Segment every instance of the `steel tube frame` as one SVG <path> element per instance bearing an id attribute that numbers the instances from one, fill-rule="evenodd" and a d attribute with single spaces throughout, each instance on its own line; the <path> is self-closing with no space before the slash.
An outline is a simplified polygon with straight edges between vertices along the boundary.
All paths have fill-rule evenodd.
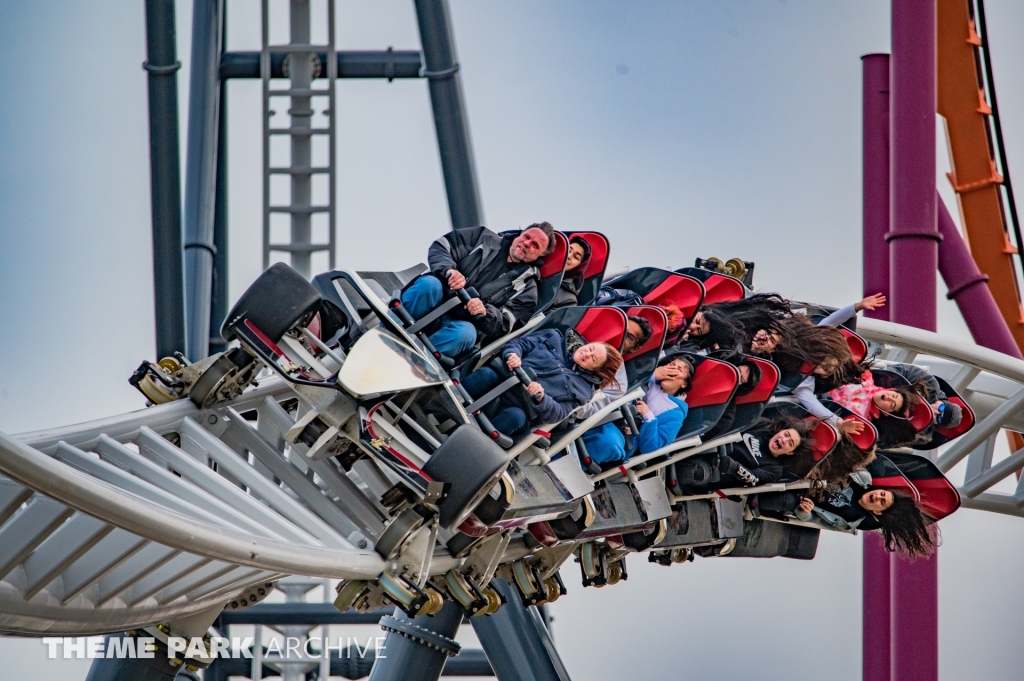
<path id="1" fill-rule="evenodd" d="M 84 681 L 174 681 L 182 667 L 171 665 L 164 648 L 154 652 L 153 658 L 95 658 Z M 134 639 L 133 648 L 137 647 L 138 637 L 127 633 L 110 635 L 104 638 L 104 651 L 109 645 L 108 640 L 120 638 Z"/>
<path id="2" fill-rule="evenodd" d="M 218 76 L 223 30 L 224 0 L 194 0 L 190 78 L 190 90 L 185 190 L 184 251 L 186 310 L 186 355 L 194 361 L 207 357 L 209 349 L 212 282 L 215 252 L 215 210 L 217 186 L 217 158 L 220 123 L 219 110 L 221 89 Z"/>
<path id="3" fill-rule="evenodd" d="M 881 292 L 888 297 L 890 292 L 890 273 L 888 245 L 885 239 L 890 224 L 889 149 L 889 77 L 890 59 L 888 54 L 870 54 L 862 57 L 863 91 L 863 295 L 871 295 Z M 862 676 L 864 681 L 890 681 L 890 569 L 889 556 L 876 533 L 863 533 L 863 579 Z M 864 314 L 876 319 L 888 320 L 889 312 L 885 307 Z"/>
<path id="4" fill-rule="evenodd" d="M 147 61 L 142 65 L 148 73 L 148 95 L 150 150 L 152 233 L 156 357 L 166 357 L 185 350 L 185 327 L 182 261 L 180 162 L 178 116 L 177 75 L 180 64 L 176 58 L 176 40 L 174 0 L 146 0 Z"/>
<path id="5" fill-rule="evenodd" d="M 208 355 L 227 350 L 227 342 L 220 336 L 220 327 L 229 312 L 229 287 L 228 182 L 227 133 L 227 85 L 222 81 L 220 87 L 219 126 L 217 152 L 215 200 L 214 215 L 214 253 L 212 274 Z"/>
<path id="6" fill-rule="evenodd" d="M 389 630 L 384 646 L 385 656 L 377 657 L 369 677 L 370 681 L 437 681 L 449 659 L 448 652 L 427 643 Z M 458 650 L 458 645 L 453 640 L 466 613 L 456 601 L 446 600 L 440 612 L 432 616 L 419 616 L 411 618 L 397 608 L 391 618 L 398 620 L 412 632 L 423 635 L 427 640 L 438 638 Z"/>
<path id="7" fill-rule="evenodd" d="M 472 624 L 497 678 L 501 681 L 568 681 L 570 677 L 555 647 L 550 633 L 537 607 L 525 607 L 517 590 L 504 580 L 495 578 L 493 585 L 508 601 L 496 614 L 472 619 Z"/>
<path id="8" fill-rule="evenodd" d="M 453 229 L 482 225 L 482 213 L 467 117 L 462 96 L 459 68 L 452 36 L 450 17 L 446 0 L 415 0 L 425 68 L 422 75 L 429 79 L 429 88 L 442 168 Z"/>
<path id="9" fill-rule="evenodd" d="M 983 346 L 1017 358 L 1024 358 L 1019 349 L 988 285 L 988 276 L 981 273 L 943 201 L 937 195 L 938 217 L 938 226 L 943 238 L 939 245 L 939 269 L 949 291 L 947 298 L 955 301 L 976 343 Z"/>
<path id="10" fill-rule="evenodd" d="M 932 331 L 936 329 L 936 276 L 940 235 L 938 230 L 935 186 L 936 168 L 937 54 L 937 0 L 892 0 L 890 195 L 891 199 L 890 230 L 887 236 L 890 252 L 890 318 L 895 322 Z M 890 559 L 891 579 L 891 681 L 938 681 L 938 555 L 912 562 L 893 554 Z"/>
<path id="11" fill-rule="evenodd" d="M 390 49 L 381 51 L 336 51 L 337 78 L 356 79 L 385 78 L 390 81 L 394 79 L 419 79 L 423 77 L 422 72 L 423 67 L 421 51 L 416 50 L 395 50 Z M 219 71 L 221 80 L 234 79 L 260 79 L 260 52 L 250 52 L 234 51 L 222 53 Z M 286 55 L 276 53 L 271 55 L 271 78 L 285 78 L 283 67 Z M 322 65 L 318 78 L 327 78 L 327 53 L 316 53 Z"/>

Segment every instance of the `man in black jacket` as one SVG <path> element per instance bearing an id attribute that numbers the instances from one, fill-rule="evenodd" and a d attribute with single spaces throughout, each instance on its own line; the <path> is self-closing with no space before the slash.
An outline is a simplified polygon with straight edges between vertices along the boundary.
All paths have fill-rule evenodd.
<path id="1" fill-rule="evenodd" d="M 555 243 L 552 226 L 546 222 L 532 224 L 521 232 L 506 232 L 498 235 L 484 227 L 456 229 L 434 241 L 428 252 L 428 263 L 431 274 L 420 277 L 402 295 L 402 304 L 414 318 L 420 318 L 441 303 L 445 296 L 445 286 L 452 292 L 469 287 L 476 289 L 478 295 L 460 308 L 455 308 L 437 322 L 429 337 L 436 349 L 445 355 L 456 356 L 473 347 L 479 334 L 485 343 L 509 333 L 516 325 L 525 323 L 533 313 L 537 300 L 538 261 L 553 250 Z"/>

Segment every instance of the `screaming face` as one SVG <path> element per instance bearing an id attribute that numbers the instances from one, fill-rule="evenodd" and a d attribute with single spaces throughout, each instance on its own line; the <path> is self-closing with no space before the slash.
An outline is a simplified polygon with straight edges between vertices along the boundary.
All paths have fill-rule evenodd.
<path id="1" fill-rule="evenodd" d="M 791 455 L 800 444 L 802 440 L 799 432 L 792 428 L 787 428 L 773 435 L 769 441 L 769 451 L 774 456 Z"/>
<path id="2" fill-rule="evenodd" d="M 891 507 L 894 501 L 894 496 L 891 491 L 883 489 L 873 489 L 862 496 L 858 503 L 865 509 L 876 515 L 881 513 Z"/>

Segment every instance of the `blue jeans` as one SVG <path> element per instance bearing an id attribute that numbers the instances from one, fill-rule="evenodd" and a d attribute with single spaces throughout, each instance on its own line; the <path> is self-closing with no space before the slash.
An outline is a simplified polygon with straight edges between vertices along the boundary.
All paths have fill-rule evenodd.
<path id="1" fill-rule="evenodd" d="M 622 461 L 628 458 L 625 448 L 625 437 L 619 428 L 613 423 L 606 423 L 589 430 L 583 434 L 582 438 L 588 453 L 592 461 L 599 464 Z"/>
<path id="2" fill-rule="evenodd" d="M 520 407 L 506 403 L 503 395 L 485 405 L 482 411 L 490 419 L 493 426 L 500 432 L 511 437 L 515 437 L 521 434 L 528 428 L 528 417 Z M 463 377 L 462 384 L 473 398 L 477 399 L 501 383 L 503 379 L 492 369 L 488 367 L 483 367 Z"/>
<path id="3" fill-rule="evenodd" d="M 476 328 L 469 321 L 455 320 L 443 316 L 438 321 L 440 328 L 427 336 L 438 352 L 451 357 L 455 357 L 470 349 L 475 345 L 477 337 Z M 441 281 L 431 275 L 425 275 L 416 280 L 402 295 L 402 304 L 414 319 L 419 319 L 438 306 L 443 301 L 443 287 Z"/>

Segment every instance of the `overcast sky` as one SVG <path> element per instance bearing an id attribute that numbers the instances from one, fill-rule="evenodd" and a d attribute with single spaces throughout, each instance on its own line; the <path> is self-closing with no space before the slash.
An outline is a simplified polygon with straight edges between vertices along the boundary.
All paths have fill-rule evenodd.
<path id="1" fill-rule="evenodd" d="M 547 219 L 561 230 L 601 230 L 612 240 L 612 266 L 687 266 L 696 257 L 740 257 L 757 262 L 756 286 L 804 300 L 840 306 L 860 297 L 861 151 L 861 54 L 889 51 L 889 3 L 881 0 L 718 0 L 662 2 L 452 0 L 451 9 L 486 224 L 500 231 Z M 0 0 L 0 391 L 0 430 L 11 433 L 96 418 L 143 406 L 126 379 L 143 358 L 154 359 L 147 114 L 143 3 Z M 649 566 L 641 555 L 630 560 L 628 582 L 602 590 L 581 588 L 575 563 L 562 569 L 570 594 L 553 606 L 558 646 L 574 678 L 598 681 L 648 676 L 850 681 L 860 678 L 861 539 L 824 532 L 815 561 L 702 560 L 670 568 Z M 338 267 L 399 270 L 423 260 L 428 242 L 448 229 L 448 215 L 425 81 L 339 82 Z M 945 541 L 940 560 L 941 678 L 1017 678 L 1024 663 L 1018 633 L 1024 625 L 1024 520 L 964 510 L 941 523 Z M 236 298 L 260 271 L 261 178 L 259 82 L 229 85 L 231 296 Z M 988 0 L 990 32 L 1009 158 L 1024 170 L 1023 3 Z M 407 0 L 339 1 L 339 49 L 416 49 L 419 43 L 412 3 Z M 46 662 L 41 642 L 0 639 L 0 655 L 12 678 L 84 679 L 85 662 Z M 229 49 L 259 49 L 258 2 L 229 0 Z M 181 111 L 187 110 L 190 3 L 178 3 Z M 939 330 L 960 337 L 967 333 L 954 306 L 942 299 Z M 937 183 L 952 208 L 945 149 L 938 149 Z"/>

